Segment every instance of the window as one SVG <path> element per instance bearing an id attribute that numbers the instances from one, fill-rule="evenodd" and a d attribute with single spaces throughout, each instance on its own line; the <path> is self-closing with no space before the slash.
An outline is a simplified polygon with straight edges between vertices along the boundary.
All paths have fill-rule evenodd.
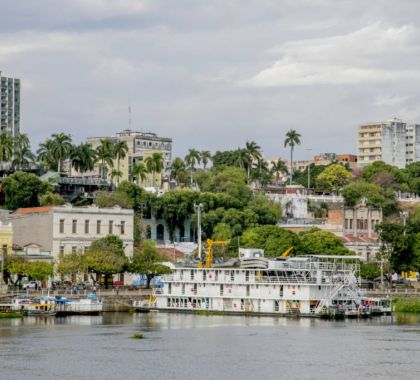
<path id="1" fill-rule="evenodd" d="M 59 253 L 60 255 L 64 255 L 64 247 L 62 244 L 59 248 Z"/>
<path id="2" fill-rule="evenodd" d="M 75 234 L 77 233 L 77 220 L 72 220 L 72 233 Z"/>
<path id="3" fill-rule="evenodd" d="M 109 222 L 109 229 L 108 233 L 111 234 L 113 234 L 113 222 L 111 219 Z"/>
<path id="4" fill-rule="evenodd" d="M 88 234 L 89 232 L 89 220 L 85 220 L 85 234 Z"/>
<path id="5" fill-rule="evenodd" d="M 72 253 L 76 253 L 77 251 L 77 247 L 76 246 L 72 246 Z"/>
<path id="6" fill-rule="evenodd" d="M 97 226 L 96 231 L 97 229 L 97 234 L 101 234 L 101 221 L 99 220 L 97 220 Z"/>
<path id="7" fill-rule="evenodd" d="M 60 219 L 59 226 L 60 226 L 59 229 L 60 233 L 64 233 L 64 219 Z"/>
<path id="8" fill-rule="evenodd" d="M 125 221 L 121 221 L 120 228 L 120 234 L 123 235 L 125 234 Z"/>

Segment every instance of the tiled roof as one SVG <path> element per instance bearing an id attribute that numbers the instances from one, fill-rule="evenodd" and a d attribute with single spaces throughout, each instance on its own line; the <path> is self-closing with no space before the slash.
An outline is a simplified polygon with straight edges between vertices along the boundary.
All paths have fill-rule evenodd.
<path id="1" fill-rule="evenodd" d="M 365 236 L 346 235 L 341 238 L 343 239 L 345 243 L 372 243 L 370 244 L 378 243 L 378 237 L 374 235 L 370 237 L 366 236 Z"/>
<path id="2" fill-rule="evenodd" d="M 52 208 L 54 206 L 44 206 L 42 207 L 21 208 L 17 210 L 16 210 L 14 214 L 19 215 L 29 214 L 36 213 L 45 213 L 49 212 Z"/>

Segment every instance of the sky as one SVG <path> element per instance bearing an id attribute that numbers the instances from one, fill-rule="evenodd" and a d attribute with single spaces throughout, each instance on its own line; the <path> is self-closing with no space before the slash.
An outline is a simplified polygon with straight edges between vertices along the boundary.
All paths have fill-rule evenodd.
<path id="1" fill-rule="evenodd" d="M 260 145 L 266 158 L 274 156 L 289 157 L 283 142 L 287 131 L 292 128 L 301 133 L 302 141 L 294 156 L 303 160 L 321 152 L 355 153 L 357 126 L 364 122 L 398 117 L 410 123 L 420 121 L 420 28 L 418 21 L 420 2 L 411 0 L 388 1 L 342 0 L 32 0 L 0 0 L 0 68 L 4 76 L 21 78 L 22 84 L 21 132 L 30 136 L 34 150 L 50 134 L 63 131 L 71 134 L 77 143 L 90 136 L 112 135 L 129 127 L 129 105 L 131 105 L 131 129 L 153 132 L 174 139 L 174 155 L 184 156 L 189 148 L 212 151 L 236 148 L 253 139 Z"/>

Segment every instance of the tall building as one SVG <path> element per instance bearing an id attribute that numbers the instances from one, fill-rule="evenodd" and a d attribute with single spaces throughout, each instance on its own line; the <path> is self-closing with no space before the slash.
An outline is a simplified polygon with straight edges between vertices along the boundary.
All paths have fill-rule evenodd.
<path id="1" fill-rule="evenodd" d="M 9 78 L 2 76 L 2 72 L 0 70 L 0 131 L 9 133 L 12 136 L 18 136 L 20 129 L 20 79 Z"/>
<path id="2" fill-rule="evenodd" d="M 357 159 L 358 167 L 364 167 L 375 161 L 381 160 L 389 164 L 402 168 L 406 166 L 406 134 L 407 124 L 397 119 L 383 121 L 372 122 L 359 126 L 358 131 L 358 157 Z"/>
<path id="3" fill-rule="evenodd" d="M 125 130 L 112 137 L 108 137 L 114 142 L 119 141 L 126 141 L 128 148 L 128 152 L 125 158 L 120 160 L 119 169 L 122 173 L 120 181 L 127 180 L 132 180 L 132 168 L 134 163 L 143 162 L 154 153 L 161 153 L 163 157 L 163 168 L 162 175 L 147 174 L 147 177 L 141 184 L 146 187 L 155 187 L 159 188 L 161 185 L 162 176 L 169 176 L 169 169 L 172 159 L 172 138 L 158 137 L 155 133 L 145 132 L 138 132 L 129 130 Z M 97 148 L 105 137 L 93 137 L 86 140 L 91 144 L 93 148 Z M 101 170 L 99 162 L 95 168 L 95 174 L 99 175 Z M 116 159 L 112 168 L 116 169 L 118 164 Z M 109 177 L 111 171 L 109 167 L 107 171 Z"/>
<path id="4" fill-rule="evenodd" d="M 406 142 L 406 161 L 407 165 L 416 162 L 420 161 L 420 124 L 413 124 L 411 125 L 407 125 Z"/>

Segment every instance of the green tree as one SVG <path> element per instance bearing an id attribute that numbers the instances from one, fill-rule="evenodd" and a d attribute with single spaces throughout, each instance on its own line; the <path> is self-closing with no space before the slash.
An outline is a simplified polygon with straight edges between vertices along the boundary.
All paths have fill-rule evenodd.
<path id="1" fill-rule="evenodd" d="M 105 286 L 108 287 L 108 283 L 111 276 L 118 273 L 122 273 L 126 269 L 128 262 L 127 258 L 125 255 L 123 241 L 118 237 L 114 235 L 109 235 L 105 237 L 94 241 L 89 248 L 86 254 L 86 263 L 88 271 L 104 277 Z"/>
<path id="2" fill-rule="evenodd" d="M 39 206 L 39 197 L 47 192 L 52 190 L 51 185 L 46 182 L 42 181 L 34 174 L 18 171 L 3 179 L 2 186 L 5 196 L 5 206 L 10 210 L 15 210 L 19 208 Z"/>
<path id="3" fill-rule="evenodd" d="M 380 268 L 377 263 L 363 263 L 363 261 L 360 265 L 360 276 L 363 278 L 367 279 L 372 280 L 380 276 Z"/>
<path id="4" fill-rule="evenodd" d="M 30 148 L 30 144 L 28 136 L 25 134 L 20 134 L 13 139 L 13 155 L 12 166 L 14 170 L 20 170 L 29 168 L 30 164 L 34 163 L 35 157 Z"/>
<path id="5" fill-rule="evenodd" d="M 350 255 L 351 253 L 344 245 L 343 241 L 338 237 L 334 234 L 330 232 L 317 229 L 312 229 L 312 230 L 305 232 L 300 233 L 299 236 L 300 242 L 299 247 L 296 251 L 296 253 L 301 254 L 309 254 L 332 255 Z"/>
<path id="6" fill-rule="evenodd" d="M 34 261 L 36 262 L 27 262 L 25 265 L 25 272 L 28 277 L 32 280 L 39 281 L 43 281 L 48 279 L 48 278 L 53 276 L 54 272 L 53 268 L 53 264 L 49 263 Z"/>
<path id="7" fill-rule="evenodd" d="M 246 142 L 245 147 L 246 158 L 247 178 L 249 180 L 251 173 L 252 164 L 254 160 L 258 160 L 262 158 L 262 157 L 260 152 L 261 148 L 255 141 L 249 141 L 251 142 Z"/>
<path id="8" fill-rule="evenodd" d="M 63 205 L 65 202 L 62 196 L 60 195 L 49 191 L 39 196 L 39 202 L 40 206 L 48 206 L 59 205 Z"/>
<path id="9" fill-rule="evenodd" d="M 90 143 L 81 143 L 80 145 L 73 147 L 72 151 L 70 155 L 71 163 L 74 168 L 83 175 L 85 173 L 89 171 L 93 171 L 94 169 L 96 158 L 96 152 L 93 148 Z"/>
<path id="10" fill-rule="evenodd" d="M 248 204 L 246 208 L 252 210 L 257 217 L 257 223 L 261 225 L 270 224 L 277 224 L 281 217 L 281 208 L 280 204 L 276 204 L 270 201 L 264 196 L 260 195 L 253 198 Z"/>
<path id="11" fill-rule="evenodd" d="M 68 254 L 60 256 L 57 267 L 57 273 L 61 275 L 62 278 L 69 276 L 73 282 L 76 282 L 76 276 L 86 272 L 87 268 L 86 255 L 80 252 L 73 252 Z"/>
<path id="12" fill-rule="evenodd" d="M 286 138 L 284 141 L 284 147 L 290 146 L 290 185 L 292 184 L 293 168 L 293 154 L 295 146 L 301 144 L 301 136 L 296 130 L 290 129 L 286 134 Z"/>
<path id="13" fill-rule="evenodd" d="M 218 223 L 213 230 L 213 233 L 212 238 L 215 240 L 230 240 L 232 237 L 232 231 L 229 225 L 225 223 Z"/>
<path id="14" fill-rule="evenodd" d="M 193 183 L 193 179 L 195 167 L 196 164 L 200 164 L 201 160 L 201 156 L 199 151 L 195 149 L 189 149 L 189 153 L 185 156 L 184 160 L 186 164 L 189 168 L 191 173 L 191 186 Z"/>
<path id="15" fill-rule="evenodd" d="M 113 169 L 110 174 L 111 180 L 111 184 L 112 188 L 114 184 L 113 182 L 114 178 L 117 178 L 117 185 L 118 187 L 119 180 L 123 174 L 122 172 L 116 169 Z"/>
<path id="16" fill-rule="evenodd" d="M 187 180 L 188 175 L 187 175 L 185 162 L 179 157 L 176 157 L 173 161 L 170 168 L 170 175 L 171 179 L 175 179 L 178 183 L 182 183 L 185 184 Z"/>
<path id="17" fill-rule="evenodd" d="M 171 272 L 170 268 L 169 268 L 161 263 L 168 260 L 157 250 L 155 241 L 149 240 L 143 240 L 143 249 L 139 252 L 135 252 L 131 261 L 129 264 L 129 271 L 132 273 L 141 274 L 146 276 L 147 282 L 146 288 L 149 288 L 151 280 L 156 276 L 164 274 L 167 274 Z"/>
<path id="18" fill-rule="evenodd" d="M 244 233 L 241 238 L 241 247 L 248 248 L 259 248 L 264 249 L 266 257 L 278 257 L 286 250 L 291 247 L 297 248 L 299 244 L 299 238 L 292 232 L 277 226 L 268 225 L 264 226 L 260 226 L 248 229 Z"/>
<path id="19" fill-rule="evenodd" d="M 7 162 L 12 157 L 13 153 L 13 138 L 7 132 L 3 131 L 0 134 L 0 162 Z"/>
<path id="20" fill-rule="evenodd" d="M 53 147 L 54 145 L 52 140 L 48 138 L 47 138 L 44 143 L 39 144 L 39 148 L 37 151 L 37 158 L 43 167 L 48 168 L 46 169 L 57 171 L 58 169 L 58 163 L 53 154 Z"/>
<path id="21" fill-rule="evenodd" d="M 135 180 L 137 184 L 146 180 L 148 171 L 144 163 L 142 162 L 138 162 L 140 163 L 134 163 L 132 169 L 132 173 L 131 173 L 133 180 Z"/>
<path id="22" fill-rule="evenodd" d="M 114 152 L 114 148 L 112 140 L 108 138 L 100 139 L 100 145 L 96 149 L 96 154 L 97 160 L 101 162 L 100 170 L 100 174 L 103 179 L 106 179 L 107 169 L 108 165 L 111 169 L 113 166 Z"/>
<path id="23" fill-rule="evenodd" d="M 98 207 L 103 208 L 108 208 L 116 206 L 120 206 L 122 208 L 129 209 L 133 207 L 133 202 L 127 194 L 122 191 L 115 191 L 111 192 L 107 191 L 99 191 L 95 193 L 95 203 Z"/>
<path id="24" fill-rule="evenodd" d="M 153 187 L 156 187 L 156 173 L 161 173 L 163 169 L 163 157 L 162 153 L 158 152 L 156 152 L 152 154 L 152 156 L 147 157 L 145 161 L 146 167 L 149 173 L 152 173 L 153 183 Z"/>
<path id="25" fill-rule="evenodd" d="M 120 160 L 125 158 L 127 154 L 129 149 L 128 148 L 127 142 L 122 140 L 118 140 L 114 145 L 113 150 L 113 154 L 115 158 L 116 156 L 117 162 L 117 170 L 120 174 L 121 173 L 120 168 Z M 118 178 L 117 182 L 117 187 L 119 186 L 120 178 L 122 174 L 116 177 Z"/>
<path id="26" fill-rule="evenodd" d="M 287 166 L 284 161 L 280 160 L 275 161 L 271 161 L 271 173 L 276 176 L 276 180 L 278 183 L 281 174 L 288 174 L 288 171 Z"/>
<path id="27" fill-rule="evenodd" d="M 7 283 L 15 286 L 19 284 L 26 273 L 26 260 L 22 257 L 10 255 L 5 257 L 4 270 L 4 277 Z M 16 278 L 13 282 L 12 276 Z"/>
<path id="28" fill-rule="evenodd" d="M 204 169 L 205 171 L 209 162 L 212 158 L 211 152 L 207 150 L 204 150 L 200 152 L 201 163 L 202 161 Z"/>
<path id="29" fill-rule="evenodd" d="M 318 175 L 316 179 L 318 183 L 318 186 L 322 187 L 324 191 L 331 191 L 337 194 L 339 190 L 350 182 L 353 178 L 352 174 L 341 165 L 339 164 L 332 164 L 325 169 L 322 173 Z"/>
<path id="30" fill-rule="evenodd" d="M 53 157 L 57 163 L 58 167 L 58 172 L 61 173 L 63 160 L 69 158 L 72 148 L 72 140 L 70 134 L 61 133 L 57 134 L 53 134 L 51 140 L 51 153 Z"/>

